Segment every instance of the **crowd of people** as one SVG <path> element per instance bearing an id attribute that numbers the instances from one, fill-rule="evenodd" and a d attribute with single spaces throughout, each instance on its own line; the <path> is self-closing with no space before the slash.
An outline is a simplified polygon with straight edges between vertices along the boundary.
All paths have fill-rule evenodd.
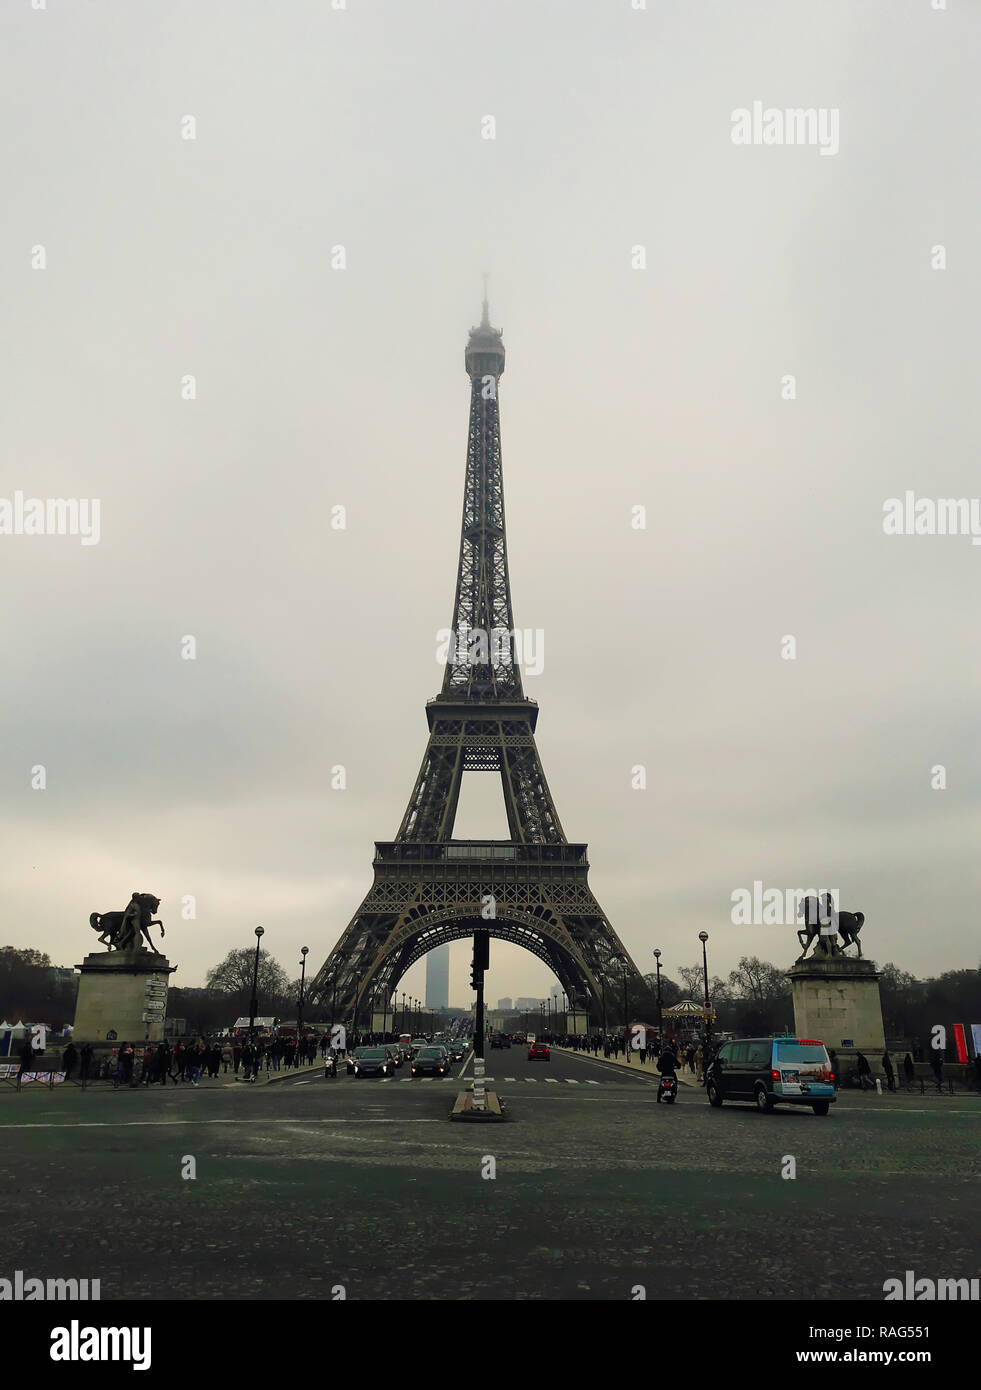
<path id="1" fill-rule="evenodd" d="M 204 1078 L 214 1080 L 231 1072 L 237 1077 L 254 1081 L 262 1071 L 277 1072 L 314 1064 L 319 1050 L 324 1059 L 330 1047 L 330 1036 L 325 1032 L 321 1038 L 309 1035 L 297 1039 L 292 1037 L 196 1039 L 187 1043 L 165 1041 L 156 1044 L 121 1042 L 114 1052 L 97 1061 L 91 1044 L 86 1043 L 79 1049 L 70 1041 L 62 1054 L 62 1066 L 68 1080 L 108 1080 L 119 1086 L 186 1084 L 197 1087 Z"/>

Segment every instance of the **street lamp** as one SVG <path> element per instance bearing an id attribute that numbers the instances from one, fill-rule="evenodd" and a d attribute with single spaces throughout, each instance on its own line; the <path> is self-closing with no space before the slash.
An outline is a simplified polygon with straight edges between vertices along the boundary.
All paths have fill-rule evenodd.
<path id="1" fill-rule="evenodd" d="M 656 948 L 653 952 L 655 958 L 656 966 L 657 999 L 658 1021 L 658 1035 L 661 1045 L 663 1045 L 663 1028 L 662 999 L 660 979 L 660 972 L 661 968 L 660 964 L 661 950 Z"/>
<path id="2" fill-rule="evenodd" d="M 307 946 L 301 947 L 301 977 L 297 1019 L 297 1041 L 299 1042 L 302 1031 L 305 973 L 305 962 L 309 949 Z"/>
<path id="3" fill-rule="evenodd" d="M 706 944 L 709 935 L 703 930 L 699 935 L 699 939 L 702 943 L 703 949 L 703 971 L 704 993 L 705 1021 L 703 1041 L 703 1059 L 707 1062 L 707 1055 L 711 1037 L 710 1006 L 707 966 Z"/>
<path id="4" fill-rule="evenodd" d="M 261 925 L 255 928 L 256 944 L 252 990 L 252 994 L 250 1002 L 250 1013 L 249 1036 L 250 1045 L 254 1042 L 255 1022 L 258 1007 L 257 996 L 257 983 L 259 962 L 260 942 L 264 930 Z"/>

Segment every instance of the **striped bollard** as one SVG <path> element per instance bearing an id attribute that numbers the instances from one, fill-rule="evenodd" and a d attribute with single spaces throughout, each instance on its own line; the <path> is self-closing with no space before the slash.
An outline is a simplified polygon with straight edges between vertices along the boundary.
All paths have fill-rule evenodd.
<path id="1" fill-rule="evenodd" d="M 472 1108 L 480 1110 L 486 1109 L 485 1090 L 485 1070 L 483 1058 L 474 1057 L 474 1074 Z"/>

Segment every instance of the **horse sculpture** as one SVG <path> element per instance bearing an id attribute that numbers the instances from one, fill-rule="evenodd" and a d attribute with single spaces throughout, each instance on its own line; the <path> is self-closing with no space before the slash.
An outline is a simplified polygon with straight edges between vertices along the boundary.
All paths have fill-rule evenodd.
<path id="1" fill-rule="evenodd" d="M 798 907 L 798 916 L 804 918 L 806 925 L 804 929 L 797 932 L 802 951 L 799 961 L 804 959 L 812 942 L 818 937 L 819 946 L 815 947 L 814 955 L 823 954 L 829 957 L 842 953 L 851 944 L 857 945 L 858 957 L 862 956 L 861 944 L 858 939 L 860 931 L 865 919 L 862 912 L 855 913 L 836 910 L 831 894 L 827 893 L 820 899 L 814 895 L 803 898 Z M 832 926 L 832 932 L 822 932 L 822 922 Z M 842 940 L 842 946 L 836 945 L 839 933 Z"/>
<path id="2" fill-rule="evenodd" d="M 157 954 L 148 928 L 155 925 L 161 926 L 161 938 L 166 934 L 161 920 L 152 918 L 160 904 L 160 899 L 150 894 L 134 892 L 126 909 L 122 912 L 94 913 L 90 914 L 90 926 L 100 934 L 99 939 L 112 950 L 138 949 L 144 937 L 150 950 Z"/>

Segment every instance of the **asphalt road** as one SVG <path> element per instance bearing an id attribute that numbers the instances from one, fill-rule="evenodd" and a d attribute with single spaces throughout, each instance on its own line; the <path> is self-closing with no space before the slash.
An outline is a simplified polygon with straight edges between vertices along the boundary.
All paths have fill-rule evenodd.
<path id="1" fill-rule="evenodd" d="M 656 1106 L 654 1081 L 590 1058 L 554 1052 L 550 1062 L 529 1062 L 524 1048 L 487 1052 L 487 1075 L 506 1102 L 508 1123 L 475 1126 L 448 1121 L 462 1066 L 451 1078 L 325 1079 L 320 1071 L 254 1087 L 240 1084 L 131 1090 L 0 1091 L 5 1180 L 0 1185 L 0 1275 L 101 1278 L 103 1298 L 329 1298 L 339 1285 L 348 1299 L 630 1300 L 639 1284 L 648 1298 L 881 1299 L 883 1281 L 910 1269 L 933 1278 L 976 1277 L 979 1227 L 977 1192 L 979 1099 L 844 1094 L 827 1118 L 792 1109 L 761 1116 L 750 1106 L 709 1107 L 701 1090 L 684 1088 L 675 1107 Z M 792 1157 L 797 1177 L 782 1178 Z"/>

